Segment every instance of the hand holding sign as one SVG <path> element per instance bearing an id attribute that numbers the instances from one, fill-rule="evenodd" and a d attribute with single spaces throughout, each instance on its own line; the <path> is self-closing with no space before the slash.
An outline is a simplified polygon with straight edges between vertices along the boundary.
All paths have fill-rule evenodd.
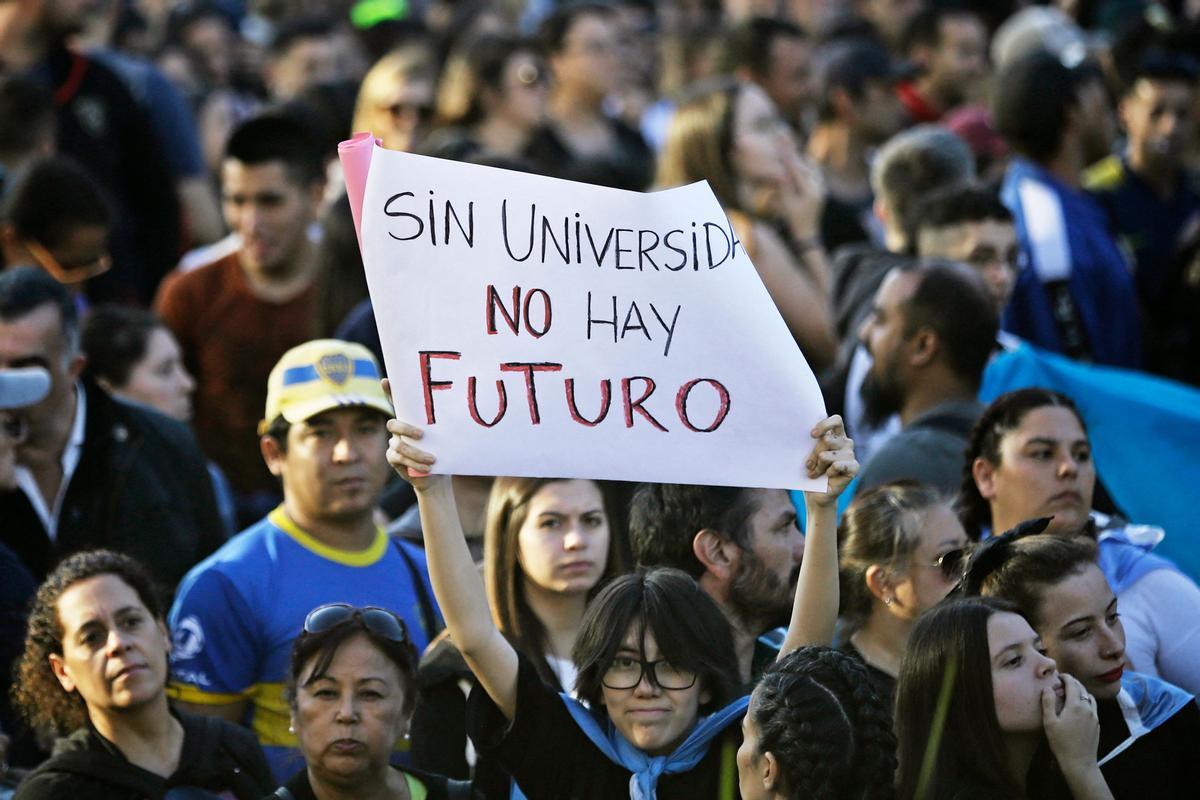
<path id="1" fill-rule="evenodd" d="M 805 462 L 809 479 L 815 479 L 824 476 L 829 480 L 825 493 L 809 493 L 809 502 L 822 507 L 833 507 L 842 492 L 858 472 L 859 464 L 854 453 L 852 440 L 846 436 L 841 417 L 835 414 L 820 422 L 810 433 L 814 442 Z M 391 435 L 386 456 L 388 461 L 402 478 L 410 482 L 419 493 L 432 484 L 441 484 L 449 480 L 449 475 L 437 475 L 432 472 L 437 462 L 435 455 L 414 445 L 425 436 L 420 428 L 397 419 L 387 421 L 387 429 Z"/>
<path id="2" fill-rule="evenodd" d="M 771 488 L 825 489 L 825 478 L 810 479 L 804 461 L 805 435 L 825 414 L 816 382 L 715 198 L 704 184 L 644 195 L 383 150 L 364 137 L 342 145 L 343 163 L 398 417 L 423 426 L 426 447 L 439 455 L 439 470 L 455 474 L 522 475 L 724 484 Z"/>

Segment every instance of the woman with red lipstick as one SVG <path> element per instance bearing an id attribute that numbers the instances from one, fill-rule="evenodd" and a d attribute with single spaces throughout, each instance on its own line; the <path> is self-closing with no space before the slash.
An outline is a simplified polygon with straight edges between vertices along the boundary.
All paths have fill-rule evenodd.
<path id="1" fill-rule="evenodd" d="M 39 588 L 29 617 L 25 651 L 21 659 L 14 697 L 29 723 L 43 736 L 67 736 L 56 741 L 54 756 L 35 770 L 17 790 L 19 800 L 139 800 L 164 797 L 168 792 L 190 790 L 192 797 L 232 796 L 240 800 L 258 800 L 274 784 L 256 737 L 246 729 L 215 718 L 194 716 L 169 708 L 166 692 L 170 640 L 155 587 L 142 567 L 131 558 L 107 550 L 81 552 L 64 560 Z"/>
<path id="2" fill-rule="evenodd" d="M 501 477 L 493 483 L 484 526 L 484 575 L 489 604 L 500 632 L 526 657 L 544 683 L 560 691 L 573 691 L 576 672 L 571 656 L 586 605 L 608 579 L 625 571 L 629 561 L 623 539 L 609 521 L 616 519 L 611 502 L 596 481 Z M 485 797 L 506 793 L 511 779 L 494 761 L 479 757 L 468 744 L 466 728 L 466 701 L 475 678 L 451 638 L 445 633 L 429 647 L 418 672 L 419 700 L 413 720 L 413 766 L 457 778 L 474 777 L 474 785 Z"/>
<path id="3" fill-rule="evenodd" d="M 413 485 L 417 493 L 432 583 L 449 630 L 480 684 L 471 697 L 471 737 L 478 748 L 496 758 L 528 800 L 614 800 L 696 800 L 737 794 L 737 725 L 749 698 L 736 698 L 737 668 L 731 634 L 722 612 L 686 573 L 668 568 L 621 576 L 604 587 L 586 607 L 573 651 L 578 699 L 556 693 L 539 679 L 532 665 L 498 630 L 463 537 L 449 476 L 428 474 L 435 466 L 434 456 L 418 448 L 422 430 L 392 419 L 388 459 Z M 815 441 L 806 463 L 809 477 L 828 476 L 828 492 L 806 494 L 808 536 L 790 625 L 781 656 L 805 644 L 827 644 L 832 637 L 837 607 L 836 499 L 858 470 L 851 444 L 838 417 L 830 417 L 809 432 Z"/>
<path id="4" fill-rule="evenodd" d="M 1010 600 L 1031 623 L 1061 672 L 1074 676 L 1096 698 L 1100 727 L 1098 759 L 1114 797 L 1142 800 L 1194 797 L 1200 782 L 1200 709 L 1191 695 L 1158 680 L 1129 670 L 1125 655 L 1125 636 L 1117 599 L 1097 564 L 1097 546 L 1084 537 L 1007 534 L 990 540 L 971 558 L 964 581 L 966 591 Z M 1048 781 L 1054 770 L 1045 769 Z"/>
<path id="5" fill-rule="evenodd" d="M 1063 536 L 1082 536 L 1099 545 L 1099 566 L 1121 603 L 1129 659 L 1137 671 L 1176 684 L 1194 695 L 1200 693 L 1200 589 L 1170 561 L 1150 551 L 1165 537 L 1162 530 L 1151 526 L 1135 525 L 1091 511 L 1096 474 L 1086 427 L 1080 413 L 1069 398 L 1047 389 L 1027 388 L 1000 396 L 983 412 L 971 434 L 958 502 L 966 535 L 977 540 L 991 531 L 1006 531 L 1024 521 L 1044 517 L 1052 518 L 1046 532 Z"/>
<path id="6" fill-rule="evenodd" d="M 1112 798 L 1096 760 L 1095 746 L 1098 730 L 1094 700 L 1075 678 L 1059 676 L 1054 661 L 1046 656 L 1036 633 L 1012 604 L 992 597 L 945 601 L 922 616 L 910 634 L 898 681 L 895 723 L 898 746 L 897 800 L 1043 800 L 1051 795 L 1030 770 L 1037 752 L 1047 742 L 1070 789 L 1063 797 L 1085 800 Z"/>

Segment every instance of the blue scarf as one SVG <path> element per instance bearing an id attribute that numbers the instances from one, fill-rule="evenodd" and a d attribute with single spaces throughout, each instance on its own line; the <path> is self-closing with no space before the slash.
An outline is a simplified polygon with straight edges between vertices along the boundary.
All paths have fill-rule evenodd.
<path id="1" fill-rule="evenodd" d="M 1177 687 L 1153 677 L 1134 672 L 1126 671 L 1121 679 L 1121 688 L 1117 700 L 1130 733 L 1129 737 L 1100 759 L 1099 765 L 1104 765 L 1134 744 L 1138 739 L 1154 730 L 1195 699 L 1192 695 Z"/>
<path id="2" fill-rule="evenodd" d="M 711 741 L 732 723 L 740 719 L 748 708 L 750 696 L 744 696 L 699 721 L 684 742 L 668 756 L 650 756 L 630 743 L 616 729 L 610 720 L 604 717 L 603 722 L 584 705 L 564 692 L 559 694 L 578 726 L 608 759 L 632 773 L 629 786 L 629 800 L 656 800 L 656 786 L 660 775 L 686 772 L 694 768 L 707 754 Z M 513 781 L 511 798 L 524 798 Z"/>

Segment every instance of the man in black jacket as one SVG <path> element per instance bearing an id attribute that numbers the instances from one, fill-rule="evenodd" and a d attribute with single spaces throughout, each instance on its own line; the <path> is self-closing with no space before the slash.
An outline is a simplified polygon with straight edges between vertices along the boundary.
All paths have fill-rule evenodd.
<path id="1" fill-rule="evenodd" d="M 0 491 L 0 542 L 12 548 L 39 581 L 65 553 L 104 546 L 139 558 L 163 587 L 172 590 L 188 569 L 218 547 L 224 537 L 204 459 L 186 427 L 155 412 L 116 401 L 92 383 L 79 378 L 85 360 L 78 350 L 78 324 L 74 302 L 63 286 L 37 268 L 22 268 L 0 273 L 0 368 L 39 366 L 50 372 L 51 388 L 45 399 L 27 409 L 28 432 L 18 451 L 17 490 Z"/>

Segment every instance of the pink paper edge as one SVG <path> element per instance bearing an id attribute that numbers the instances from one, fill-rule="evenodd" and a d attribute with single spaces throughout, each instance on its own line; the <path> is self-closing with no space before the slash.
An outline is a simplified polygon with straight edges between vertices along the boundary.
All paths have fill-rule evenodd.
<path id="1" fill-rule="evenodd" d="M 338 144 L 338 152 L 360 250 L 362 249 L 362 237 L 361 230 L 362 210 L 368 173 L 373 152 L 376 145 L 381 145 L 381 141 L 368 132 L 357 132 L 349 139 Z"/>

